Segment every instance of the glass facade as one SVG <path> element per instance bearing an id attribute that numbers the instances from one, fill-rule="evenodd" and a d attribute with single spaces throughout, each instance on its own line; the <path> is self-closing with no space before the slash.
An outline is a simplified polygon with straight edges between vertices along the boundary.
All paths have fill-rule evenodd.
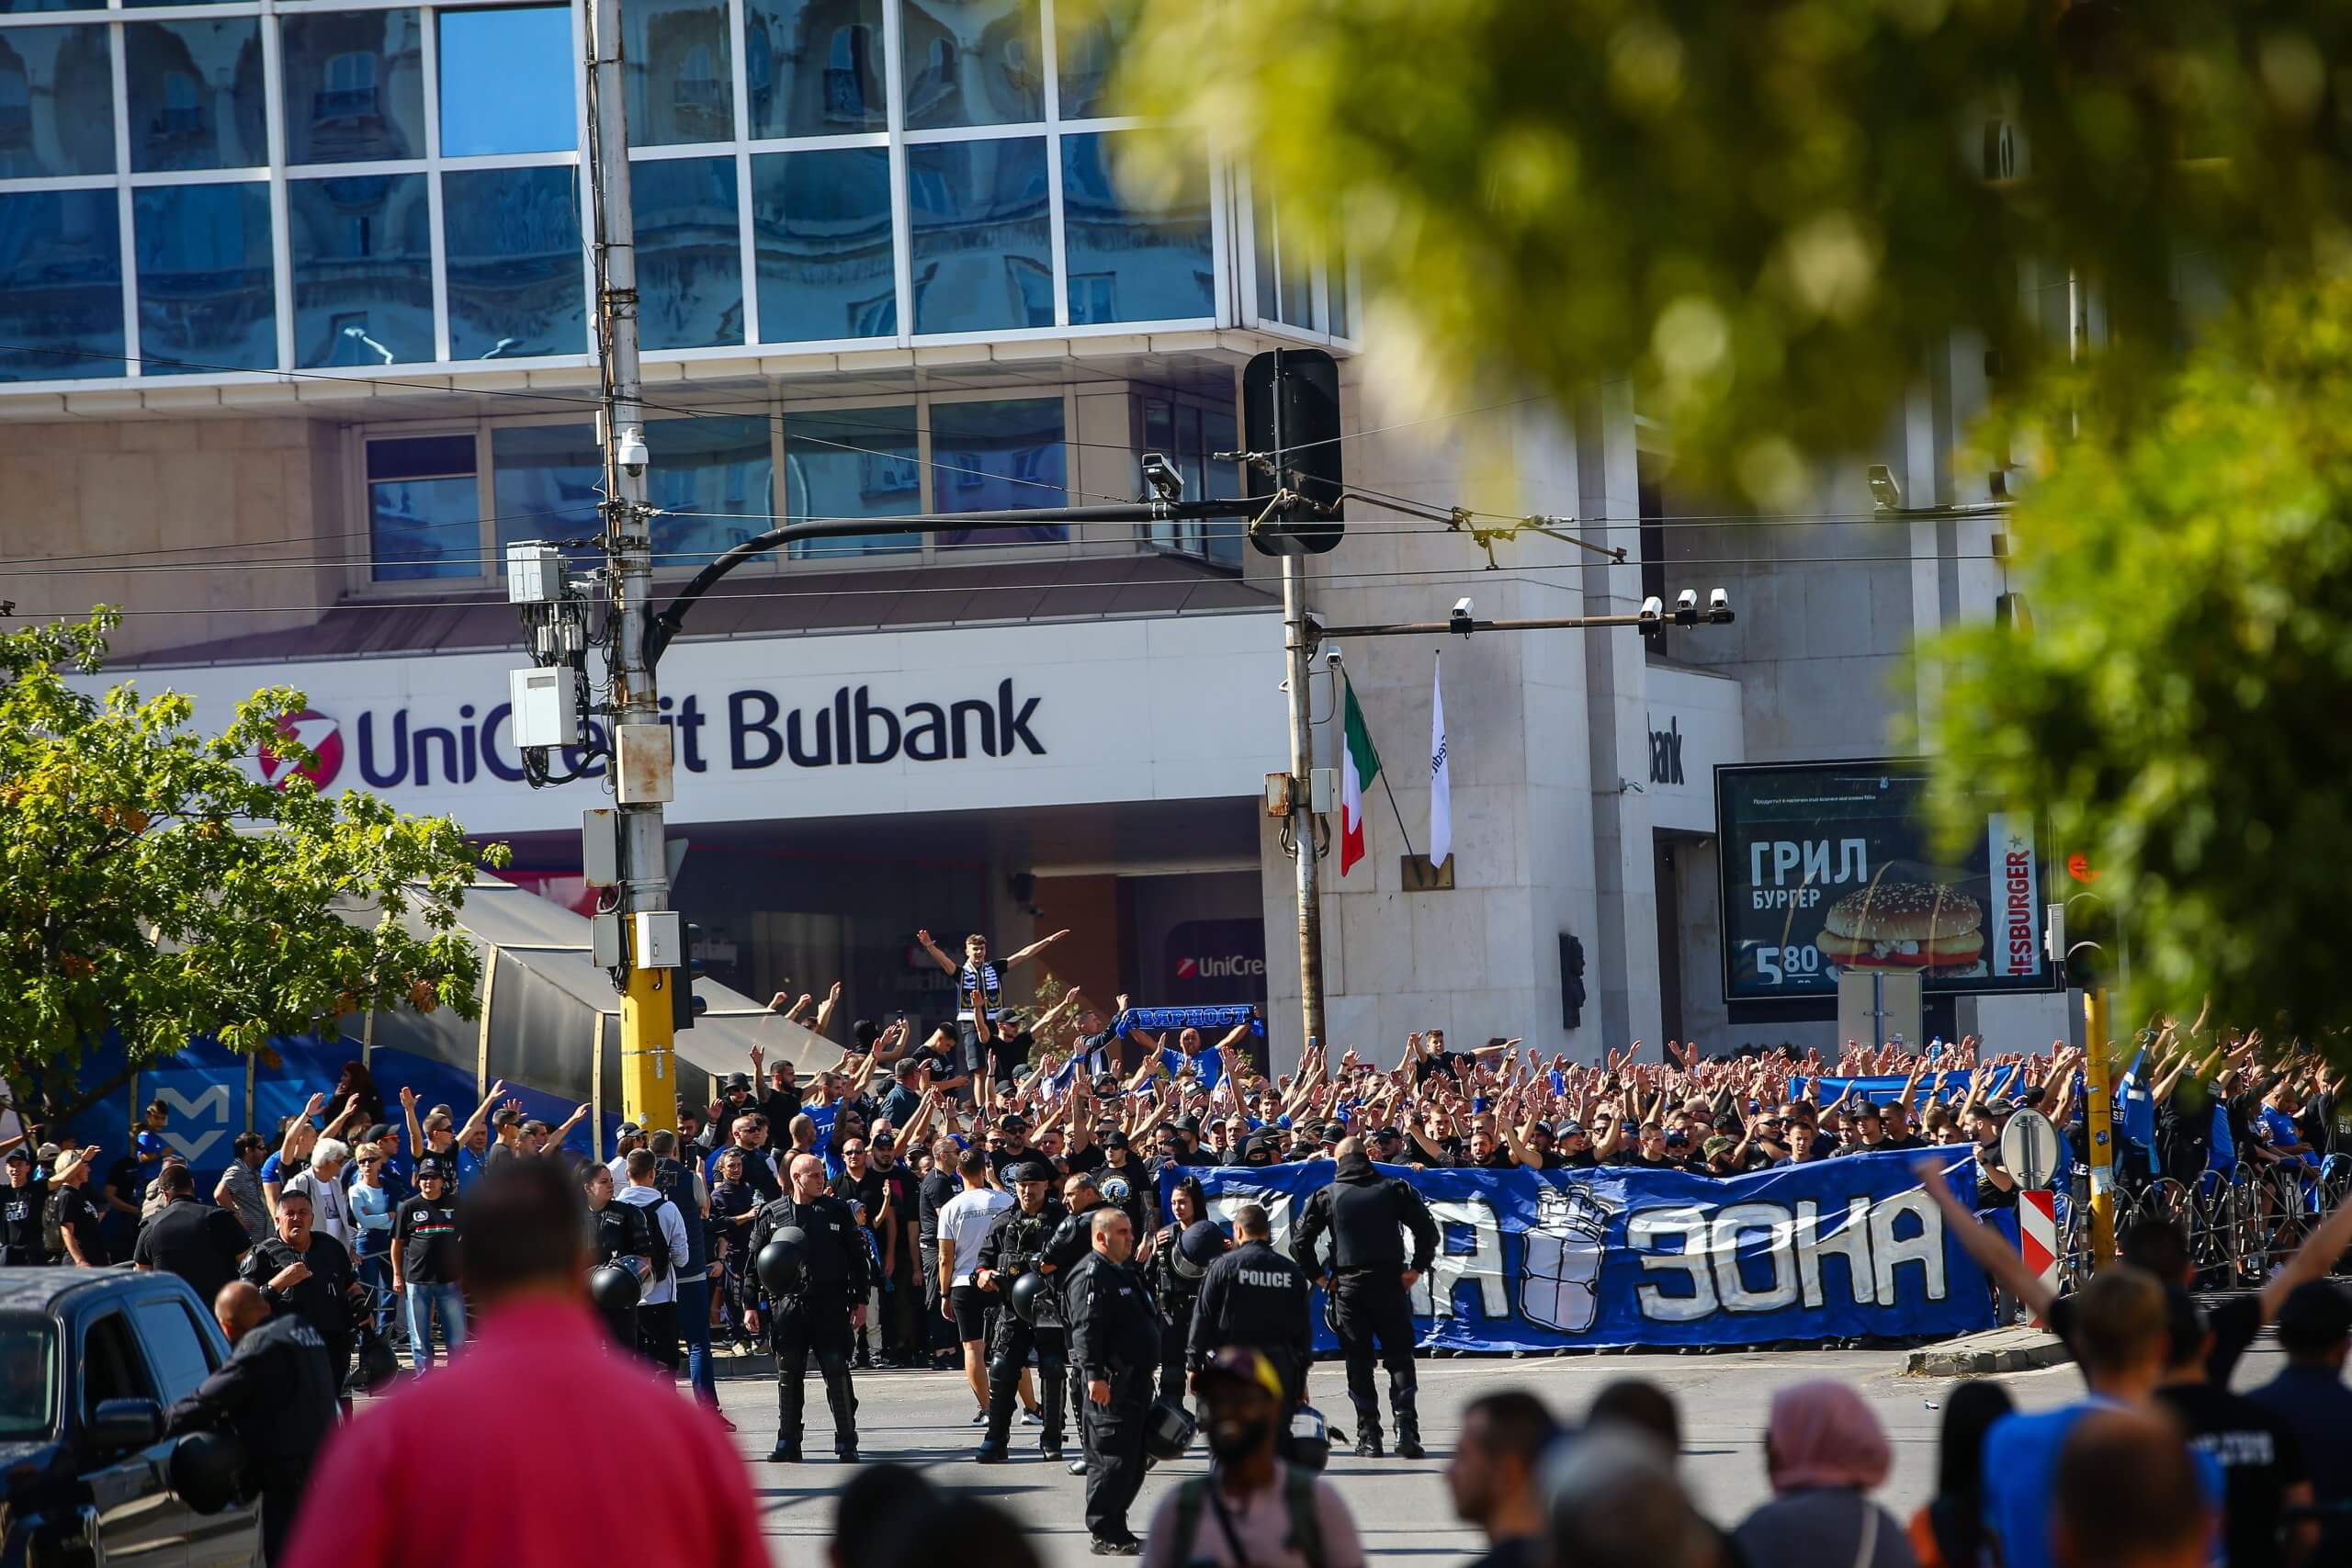
<path id="1" fill-rule="evenodd" d="M 119 375 L 123 368 L 122 265 L 119 207 L 113 189 L 40 191 L 0 194 L 0 382 Z"/>
<path id="2" fill-rule="evenodd" d="M 0 0 L 0 199 L 25 220 L 0 239 L 13 276 L 72 281 L 74 300 L 7 301 L 26 345 L 73 344 L 44 381 L 202 373 L 164 357 L 249 369 L 373 369 L 589 355 L 580 5 L 453 0 L 338 10 L 335 0 L 216 0 L 199 16 L 97 19 L 61 0 Z M 1138 323 L 1231 324 L 1240 319 L 1240 280 L 1219 276 L 1227 252 L 1263 254 L 1261 318 L 1317 333 L 1345 329 L 1346 293 L 1284 252 L 1271 211 L 1255 226 L 1205 156 L 1164 204 L 1146 209 L 1115 178 L 1129 125 L 1103 98 L 1114 35 L 1079 30 L 1046 70 L 1055 0 L 624 0 L 624 40 L 649 353 L 695 355 L 764 344 L 911 344 L 942 335 L 1121 331 Z M 86 264 L 106 196 L 132 228 L 116 320 Z M 203 227 L 186 238 L 160 231 L 176 214 Z"/>
<path id="3" fill-rule="evenodd" d="M 1054 400 L 934 402 L 932 411 L 932 464 L 935 511 L 942 513 L 1013 510 L 1069 504 L 1062 401 Z M 1045 523 L 1015 531 L 943 531 L 936 536 L 943 550 L 1014 540 L 1046 542 L 1067 539 L 1067 526 Z"/>

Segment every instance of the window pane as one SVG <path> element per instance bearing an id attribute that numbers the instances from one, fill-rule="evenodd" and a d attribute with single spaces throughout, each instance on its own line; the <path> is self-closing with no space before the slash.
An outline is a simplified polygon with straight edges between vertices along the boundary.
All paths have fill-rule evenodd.
<path id="1" fill-rule="evenodd" d="M 574 149 L 578 143 L 574 85 L 579 71 L 572 46 L 571 9 L 563 6 L 511 8 L 447 10 L 436 14 L 442 155 L 455 156 Z"/>
<path id="2" fill-rule="evenodd" d="M 576 171 L 566 166 L 522 169 L 456 171 L 443 175 L 450 350 L 452 359 L 512 358 L 528 355 L 583 353 L 586 346 L 585 303 Z"/>
<path id="3" fill-rule="evenodd" d="M 435 356 L 427 176 L 416 174 L 296 180 L 288 184 L 288 214 L 294 298 L 296 364 L 305 367 L 357 366 L 431 362 Z"/>
<path id="4" fill-rule="evenodd" d="M 1259 314 L 1262 317 L 1309 331 L 1314 330 L 1311 273 L 1303 242 L 1298 237 L 1295 225 L 1284 222 L 1279 208 L 1261 183 L 1255 191 L 1253 202 Z"/>
<path id="5" fill-rule="evenodd" d="M 13 1443 L 47 1437 L 57 1420 L 60 1375 L 54 1329 L 46 1316 L 40 1312 L 16 1312 L 0 1318 L 0 1438 Z M 32 1199 L 14 1199 L 10 1201 L 40 1201 Z"/>
<path id="6" fill-rule="evenodd" d="M 913 146 L 907 150 L 912 257 L 916 283 L 915 332 L 925 333 L 1052 325 L 1050 237 L 1045 141 L 1023 138 Z"/>
<path id="7" fill-rule="evenodd" d="M 888 151 L 877 148 L 809 151 L 756 155 L 751 162 L 762 337 L 770 343 L 895 334 L 898 329 Z"/>
<path id="8" fill-rule="evenodd" d="M 632 206 L 637 244 L 642 345 L 649 350 L 742 344 L 744 335 L 741 241 L 734 159 L 728 156 L 635 162 L 631 168 Z"/>
<path id="9" fill-rule="evenodd" d="M 732 66 L 726 6 L 716 0 L 623 0 L 624 53 L 630 145 L 650 146 L 732 140 L 733 135 Z"/>
<path id="10" fill-rule="evenodd" d="M 367 477 L 372 481 L 445 477 L 472 478 L 475 468 L 475 442 L 472 434 L 459 434 L 370 440 L 367 449 Z"/>
<path id="11" fill-rule="evenodd" d="M 1149 209 L 1126 202 L 1114 185 L 1109 163 L 1116 158 L 1110 146 L 1137 133 L 1091 133 L 1063 137 L 1065 230 L 1071 323 L 1149 321 L 1207 317 L 1215 313 L 1215 276 L 1205 162 L 1191 166 L 1183 186 L 1162 208 Z"/>
<path id="12" fill-rule="evenodd" d="M 883 51 L 883 0 L 746 0 L 745 16 L 751 135 L 759 138 L 837 134 L 882 130 L 888 126 Z"/>
<path id="13" fill-rule="evenodd" d="M 0 15 L 104 8 L 104 0 L 0 0 Z"/>
<path id="14" fill-rule="evenodd" d="M 181 1302 L 168 1299 L 142 1301 L 133 1306 L 161 1401 L 168 1405 L 194 1392 L 212 1371 L 211 1361 L 189 1309 Z"/>
<path id="15" fill-rule="evenodd" d="M 108 189 L 0 194 L 0 341 L 21 348 L 0 349 L 0 381 L 109 378 L 126 375 L 120 243 L 116 192 Z M 74 352 L 25 352 L 42 349 Z"/>
<path id="16" fill-rule="evenodd" d="M 145 375 L 199 373 L 221 368 L 266 369 L 277 366 L 268 190 L 261 182 L 141 188 L 132 193 L 141 347 Z"/>
<path id="17" fill-rule="evenodd" d="M 933 480 L 935 510 L 941 513 L 1020 509 L 1067 504 L 1063 405 L 1059 399 L 933 403 L 931 410 Z M 949 531 L 936 536 L 942 548 L 973 544 L 1063 540 L 1068 535 L 1064 525 L 1046 524 L 1017 530 Z"/>
<path id="18" fill-rule="evenodd" d="M 597 534 L 603 526 L 598 512 L 604 468 L 592 424 L 503 427 L 492 431 L 493 496 L 497 525 L 497 572 L 503 575 L 505 546 L 514 542 Z M 601 551 L 584 547 L 569 552 L 571 559 L 601 558 Z"/>
<path id="19" fill-rule="evenodd" d="M 424 124 L 420 13 L 413 8 L 384 11 L 291 16 L 281 20 L 281 55 L 287 162 L 294 164 L 424 157 L 426 152 Z"/>
<path id="20" fill-rule="evenodd" d="M 460 478 L 388 480 L 368 485 L 370 545 L 374 581 L 390 581 L 482 576 L 477 480 L 469 475 Z M 401 446 L 408 443 L 373 443 L 370 446 Z"/>
<path id="21" fill-rule="evenodd" d="M 902 515 L 921 511 L 919 456 L 914 412 L 910 406 L 787 412 L 785 419 L 786 462 L 786 509 L 793 522 L 818 518 Z M 788 548 L 793 558 L 914 551 L 921 549 L 921 535 L 910 532 L 797 542 Z"/>
<path id="22" fill-rule="evenodd" d="M 650 460 L 648 475 L 650 503 L 673 514 L 655 519 L 653 535 L 656 571 L 686 572 L 698 569 L 723 551 L 773 527 L 771 423 L 763 417 L 707 417 L 650 420 L 645 428 Z"/>
<path id="23" fill-rule="evenodd" d="M 131 165 L 133 172 L 254 167 L 267 164 L 266 95 L 258 20 L 251 17 L 221 20 L 141 23 L 124 27 Z"/>
<path id="24" fill-rule="evenodd" d="M 920 129 L 1034 122 L 1044 118 L 1041 32 L 1037 0 L 906 0 L 901 19 L 907 127 Z"/>
<path id="25" fill-rule="evenodd" d="M 1133 28 L 1128 14 L 1101 10 L 1073 25 L 1065 19 L 1058 50 L 1058 115 L 1064 120 L 1106 116 L 1119 111 L 1106 101 L 1105 92 L 1119 54 Z"/>
<path id="26" fill-rule="evenodd" d="M 110 174 L 114 172 L 111 67 L 105 28 L 98 27 L 37 27 L 0 31 L 0 178 Z"/>

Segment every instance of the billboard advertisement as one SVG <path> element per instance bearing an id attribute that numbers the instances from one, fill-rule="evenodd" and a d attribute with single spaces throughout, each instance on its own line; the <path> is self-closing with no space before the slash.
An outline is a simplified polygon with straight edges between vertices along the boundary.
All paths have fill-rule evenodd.
<path id="1" fill-rule="evenodd" d="M 1937 852 L 1925 815 L 1926 765 L 1915 758 L 1718 767 L 1715 778 L 1721 851 L 1724 996 L 1731 1001 L 1835 998 L 1841 971 L 1917 971 L 1929 995 L 2052 990 L 2057 980 L 2041 950 L 2043 870 L 2049 860 L 2032 816 L 1986 801 L 1982 827 L 1955 857 Z"/>

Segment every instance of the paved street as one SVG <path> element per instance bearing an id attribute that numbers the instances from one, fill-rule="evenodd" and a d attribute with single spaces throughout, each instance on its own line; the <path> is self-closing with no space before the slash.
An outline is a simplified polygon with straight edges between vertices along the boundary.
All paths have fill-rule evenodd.
<path id="1" fill-rule="evenodd" d="M 1895 1471 L 1882 1497 L 1905 1518 L 1932 1489 L 1940 1401 L 1949 1382 L 1902 1377 L 1905 1354 L 1895 1350 L 1757 1355 L 1637 1355 L 1530 1359 L 1460 1359 L 1420 1362 L 1427 1459 L 1418 1462 L 1335 1457 L 1330 1471 L 1376 1555 L 1458 1560 L 1477 1550 L 1476 1535 L 1453 1518 L 1442 1475 L 1463 1405 L 1479 1393 L 1503 1387 L 1532 1387 L 1572 1419 L 1610 1380 L 1636 1374 L 1666 1384 L 1682 1404 L 1686 1433 L 1683 1463 L 1703 1509 L 1719 1522 L 1733 1523 L 1769 1494 L 1761 1460 L 1761 1433 L 1771 1393 L 1784 1384 L 1822 1376 L 1850 1381 L 1867 1396 L 1893 1440 Z M 967 1390 L 947 1373 L 868 1373 L 859 1380 L 864 1454 L 922 1466 L 939 1485 L 977 1488 L 1015 1512 L 1030 1529 L 1046 1562 L 1064 1567 L 1091 1561 L 1080 1510 L 1082 1482 L 1036 1459 L 1036 1428 L 1015 1426 L 1015 1461 L 989 1470 L 969 1462 L 977 1438 Z M 792 1468 L 762 1462 L 773 1437 L 774 1385 L 747 1359 L 722 1361 L 721 1403 L 736 1423 L 775 1540 L 775 1559 L 801 1568 L 819 1563 L 842 1471 L 827 1458 Z M 2071 1365 L 2002 1379 L 2022 1407 L 2047 1407 L 2075 1396 L 2082 1383 Z M 1139 1532 L 1169 1476 L 1196 1473 L 1205 1462 L 1198 1444 L 1184 1462 L 1153 1472 L 1134 1517 Z M 821 1456 L 831 1443 L 820 1383 L 810 1380 L 808 1452 Z M 2280 1358 L 2266 1345 L 2242 1361 L 2236 1386 L 2256 1385 L 2275 1376 Z M 1312 1378 L 1323 1409 L 1345 1409 L 1337 1363 L 1322 1363 Z"/>

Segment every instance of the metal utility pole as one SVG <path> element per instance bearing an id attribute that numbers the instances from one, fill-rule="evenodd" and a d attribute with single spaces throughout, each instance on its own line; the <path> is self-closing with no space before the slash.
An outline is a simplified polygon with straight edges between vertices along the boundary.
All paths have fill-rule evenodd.
<path id="1" fill-rule="evenodd" d="M 2088 1151 L 2090 1229 L 2094 1268 L 2106 1268 L 2116 1258 L 2114 1158 L 2112 1126 L 2112 1062 L 2110 1056 L 2110 1013 L 2107 988 L 2101 984 L 2085 991 L 2086 1046 L 2085 1057 L 2086 1131 L 2090 1146 Z"/>
<path id="2" fill-rule="evenodd" d="M 627 977 L 622 1001 L 622 1114 L 649 1130 L 673 1127 L 676 1081 L 673 1062 L 673 985 L 688 983 L 679 918 L 669 908 L 663 805 L 672 798 L 671 731 L 659 722 L 658 694 L 647 642 L 653 589 L 642 396 L 620 0 L 593 0 L 589 12 L 590 77 L 587 95 L 603 401 L 599 434 L 605 468 L 604 538 L 615 633 L 611 667 L 614 721 L 612 775 L 617 808 L 618 902 Z"/>
<path id="3" fill-rule="evenodd" d="M 1303 1040 L 1309 1048 L 1325 1039 L 1321 914 L 1318 887 L 1320 847 L 1317 839 L 1317 819 L 1312 808 L 1313 744 L 1308 671 L 1317 635 L 1310 626 L 1306 611 L 1305 560 L 1300 555 L 1285 555 L 1281 558 L 1290 744 L 1290 814 L 1284 820 L 1291 838 L 1295 872 L 1297 927 Z"/>

